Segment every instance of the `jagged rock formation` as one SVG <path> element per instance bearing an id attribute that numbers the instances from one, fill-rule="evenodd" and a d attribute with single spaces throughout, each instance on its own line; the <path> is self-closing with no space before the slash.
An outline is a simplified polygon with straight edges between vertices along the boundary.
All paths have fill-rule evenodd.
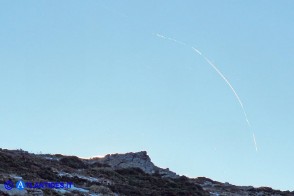
<path id="1" fill-rule="evenodd" d="M 201 195 L 205 196 L 214 195 L 250 195 L 254 196 L 269 195 L 294 195 L 294 192 L 287 191 L 283 192 L 266 187 L 255 188 L 250 186 L 235 186 L 228 183 L 221 183 L 202 177 L 194 179 L 178 175 L 166 169 L 159 168 L 153 164 L 145 151 L 136 153 L 117 154 L 107 155 L 102 158 L 83 159 L 73 156 L 42 154 L 34 154 L 19 150 L 8 150 L 0 148 L 0 195 L 93 195 L 112 195 L 118 196 L 125 195 L 129 196 L 136 195 L 164 195 L 168 196 L 177 195 Z M 20 180 L 27 182 L 71 182 L 74 186 L 67 188 L 54 187 L 48 188 L 40 186 L 40 184 L 34 184 L 35 188 L 27 187 L 23 190 L 19 190 L 14 187 L 10 190 L 7 190 L 7 181 L 9 180 L 14 183 Z"/>
<path id="2" fill-rule="evenodd" d="M 117 154 L 109 154 L 102 158 L 95 158 L 93 162 L 98 162 L 102 164 L 106 164 L 110 166 L 115 169 L 130 168 L 138 168 L 142 169 L 145 173 L 149 174 L 153 174 L 157 173 L 163 177 L 173 178 L 177 178 L 180 176 L 175 173 L 171 171 L 169 171 L 168 167 L 167 169 L 163 169 L 156 166 L 152 163 L 150 157 L 148 156 L 146 151 L 143 151 L 135 153 Z"/>

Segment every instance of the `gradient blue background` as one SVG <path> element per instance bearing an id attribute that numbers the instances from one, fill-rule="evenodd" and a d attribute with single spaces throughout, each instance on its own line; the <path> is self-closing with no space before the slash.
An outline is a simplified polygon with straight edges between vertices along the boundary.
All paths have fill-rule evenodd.
<path id="1" fill-rule="evenodd" d="M 294 170 L 294 120 L 294 93 L 293 89 L 294 79 L 294 45 L 294 2 L 289 0 L 279 1 L 238 1 L 234 0 L 216 1 L 46 1 L 0 1 L 0 121 L 1 147 L 11 149 L 20 148 L 32 152 L 73 154 L 84 157 L 113 153 L 146 150 L 156 165 L 169 168 L 176 172 L 190 177 L 205 176 L 220 181 L 240 185 L 269 186 L 284 190 L 294 190 L 293 176 Z M 259 153 L 255 152 L 251 133 L 248 128 L 239 104 L 229 87 L 203 59 L 189 48 L 155 36 L 157 32 L 178 39 L 198 48 L 213 61 L 233 85 L 243 102 L 257 139 Z"/>

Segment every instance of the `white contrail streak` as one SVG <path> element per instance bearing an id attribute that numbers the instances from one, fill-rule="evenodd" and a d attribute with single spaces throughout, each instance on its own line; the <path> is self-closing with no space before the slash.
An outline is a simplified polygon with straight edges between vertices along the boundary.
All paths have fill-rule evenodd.
<path id="1" fill-rule="evenodd" d="M 233 87 L 229 81 L 216 66 L 212 63 L 210 59 L 203 55 L 202 52 L 194 47 L 191 47 L 191 49 L 199 55 L 204 58 L 204 59 L 218 74 L 227 84 L 230 88 L 234 94 L 240 105 L 244 115 L 246 121 L 249 128 L 250 129 L 251 129 L 251 125 L 248 119 L 247 114 L 245 110 L 244 106 L 239 96 L 236 91 Z M 172 41 L 182 45 L 189 46 L 185 43 L 172 38 L 167 37 L 163 35 L 157 33 L 156 36 L 162 39 L 164 39 Z M 256 153 L 258 150 L 256 140 L 254 132 L 252 132 L 254 145 L 255 147 Z"/>
<path id="2" fill-rule="evenodd" d="M 242 102 L 240 98 L 235 90 L 231 84 L 228 80 L 216 66 L 205 56 L 198 50 L 196 48 L 192 47 L 193 50 L 198 54 L 204 58 L 206 62 L 212 66 L 213 68 L 221 77 L 228 85 L 234 94 L 238 101 L 241 107 L 243 112 L 246 119 L 247 124 L 250 126 L 249 120 L 248 120 L 246 111 L 245 110 Z"/>
<path id="3" fill-rule="evenodd" d="M 179 44 L 183 45 L 187 45 L 187 44 L 181 41 L 179 41 L 173 38 L 167 37 L 161 34 L 157 33 L 155 35 L 160 38 L 172 41 Z"/>
<path id="4" fill-rule="evenodd" d="M 255 146 L 256 151 L 257 153 L 258 149 L 255 136 L 254 132 L 252 132 L 253 138 L 253 139 Z"/>
<path id="5" fill-rule="evenodd" d="M 197 53 L 202 56 L 202 53 L 198 50 L 196 48 L 192 47 L 193 50 Z"/>

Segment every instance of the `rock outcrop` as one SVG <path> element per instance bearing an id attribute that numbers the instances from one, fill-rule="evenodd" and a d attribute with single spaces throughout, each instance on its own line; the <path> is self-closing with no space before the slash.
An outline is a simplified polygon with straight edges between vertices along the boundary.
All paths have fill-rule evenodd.
<path id="1" fill-rule="evenodd" d="M 158 167 L 154 165 L 151 161 L 150 157 L 148 156 L 146 151 L 143 151 L 135 153 L 132 152 L 124 154 L 109 154 L 102 158 L 95 158 L 93 162 L 93 163 L 98 162 L 102 164 L 106 164 L 110 166 L 115 169 L 130 168 L 138 168 L 142 169 L 145 173 L 149 174 L 153 174 L 157 173 L 163 177 L 173 178 L 177 178 L 180 177 L 180 176 L 173 172 L 168 169 L 169 168 L 163 169 Z"/>
<path id="2" fill-rule="evenodd" d="M 294 196 L 294 192 L 277 190 L 267 187 L 263 187 L 255 188 L 251 186 L 237 186 L 227 183 L 217 182 L 205 177 L 193 178 L 178 175 L 171 171 L 157 167 L 152 163 L 150 158 L 145 151 L 135 153 L 117 154 L 106 155 L 105 157 L 101 158 L 83 159 L 73 156 L 42 154 L 34 154 L 26 152 L 22 150 L 8 150 L 0 148 L 0 195 L 78 195 L 107 195 L 114 196 L 161 195 L 202 196 L 233 196 L 237 195 L 246 196 L 268 196 L 272 195 L 279 196 Z M 42 187 L 38 184 L 37 188 L 27 187 L 23 190 L 19 190 L 15 187 L 16 182 L 20 181 L 27 182 L 48 182 L 46 183 L 58 182 L 71 183 L 72 186 L 65 188 L 54 188 Z M 6 188 L 8 184 L 12 190 Z"/>

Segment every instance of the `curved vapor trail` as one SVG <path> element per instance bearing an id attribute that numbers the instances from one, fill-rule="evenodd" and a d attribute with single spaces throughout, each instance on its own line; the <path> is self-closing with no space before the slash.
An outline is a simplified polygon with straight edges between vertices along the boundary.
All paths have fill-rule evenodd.
<path id="1" fill-rule="evenodd" d="M 251 129 L 251 125 L 248 119 L 247 114 L 245 110 L 244 106 L 239 96 L 236 91 L 233 87 L 229 81 L 217 67 L 212 63 L 210 59 L 203 55 L 201 51 L 192 46 L 191 49 L 199 55 L 204 58 L 204 59 L 218 74 L 226 83 L 230 88 L 238 101 L 240 105 L 242 110 L 249 129 Z M 182 45 L 188 46 L 187 44 L 181 41 L 179 41 L 173 38 L 167 37 L 163 35 L 157 33 L 156 36 L 162 39 L 164 39 L 169 40 Z M 258 151 L 255 135 L 253 131 L 252 130 L 253 140 L 256 152 Z"/>
<path id="2" fill-rule="evenodd" d="M 207 63 L 211 65 L 214 69 L 221 77 L 227 84 L 230 88 L 234 94 L 238 101 L 243 111 L 246 121 L 249 127 L 250 126 L 251 126 L 247 116 L 247 114 L 245 110 L 242 102 L 240 98 L 235 90 L 231 84 L 228 80 L 216 66 L 205 56 L 198 50 L 196 48 L 192 47 L 192 49 L 205 59 Z"/>

